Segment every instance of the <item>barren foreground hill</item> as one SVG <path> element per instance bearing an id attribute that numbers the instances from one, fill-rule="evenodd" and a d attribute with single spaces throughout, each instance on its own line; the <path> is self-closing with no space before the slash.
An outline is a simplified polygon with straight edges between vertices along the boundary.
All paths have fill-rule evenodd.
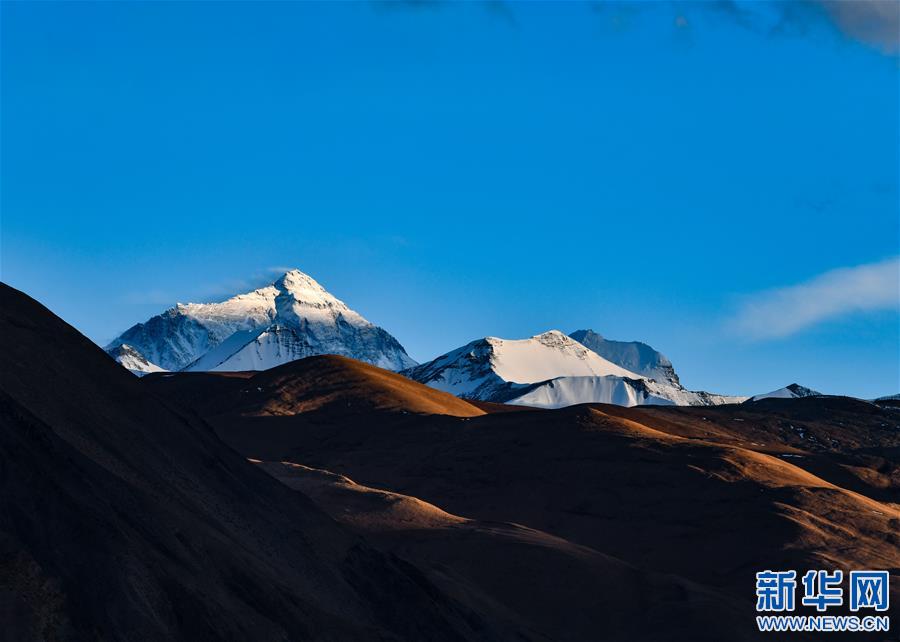
<path id="1" fill-rule="evenodd" d="M 224 440 L 251 459 L 272 462 L 263 468 L 308 495 L 338 519 L 425 567 L 463 573 L 459 555 L 448 562 L 450 532 L 455 542 L 484 536 L 484 524 L 530 529 L 584 551 L 613 558 L 645 572 L 679 578 L 737 609 L 729 636 L 747 635 L 754 626 L 754 573 L 767 569 L 891 569 L 896 592 L 900 555 L 900 413 L 894 408 L 842 397 L 771 400 L 712 408 L 580 406 L 551 411 L 478 404 L 484 414 L 424 413 L 400 400 L 370 404 L 378 379 L 364 385 L 356 363 L 333 357 L 314 357 L 259 374 L 242 373 L 241 384 L 216 394 L 216 375 L 210 375 L 201 395 L 184 375 L 146 377 L 143 384 L 205 416 Z M 566 628 L 570 640 L 599 625 L 598 615 L 577 630 L 571 613 L 586 613 L 584 604 L 569 611 L 548 605 L 561 589 L 523 578 L 494 586 L 494 596 L 550 637 Z M 285 381 L 310 392 L 303 408 L 290 409 L 283 401 Z M 617 606 L 644 619 L 660 605 Z M 564 565 L 544 560 L 540 578 Z M 530 603 L 510 589 L 525 582 Z M 473 571 L 482 570 L 480 558 L 467 554 Z M 584 577 L 566 586 L 586 586 Z M 472 550 L 490 550 L 481 542 Z M 332 390 L 344 390 L 338 401 Z M 685 615 L 668 621 L 689 621 Z M 316 386 L 329 392 L 315 395 Z"/>
<path id="2" fill-rule="evenodd" d="M 755 640 L 753 573 L 766 568 L 880 568 L 896 574 L 900 564 L 898 493 L 898 411 L 848 399 L 775 400 L 739 406 L 695 409 L 628 409 L 598 405 L 539 411 L 462 401 L 369 365 L 341 357 L 313 357 L 260 373 L 158 374 L 138 380 L 41 305 L 5 285 L 0 288 L 0 609 L 3 640 Z"/>
<path id="3" fill-rule="evenodd" d="M 0 289 L 0 572 L 0 638 L 12 640 L 291 640 L 508 639 L 519 635 L 518 626 L 443 593 L 410 563 L 378 550 L 330 518 L 311 501 L 253 466 L 222 442 L 205 422 L 160 400 L 89 341 L 24 294 L 2 285 Z"/>

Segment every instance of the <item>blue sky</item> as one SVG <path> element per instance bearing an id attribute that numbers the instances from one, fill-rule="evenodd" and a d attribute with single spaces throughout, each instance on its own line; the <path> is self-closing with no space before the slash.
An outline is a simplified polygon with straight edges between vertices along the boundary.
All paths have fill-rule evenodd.
<path id="1" fill-rule="evenodd" d="M 870 396 L 900 392 L 898 149 L 898 56 L 890 31 L 847 12 L 862 5 L 732 3 L 329 3 L 8 3 L 2 3 L 2 218 L 0 222 L 0 278 L 29 293 L 100 344 L 175 302 L 218 299 L 270 280 L 276 266 L 297 266 L 400 340 L 415 359 L 426 360 L 480 336 L 526 337 L 545 330 L 591 328 L 610 338 L 644 340 L 669 355 L 687 386 L 726 393 L 758 393 L 795 381 L 826 392 Z"/>

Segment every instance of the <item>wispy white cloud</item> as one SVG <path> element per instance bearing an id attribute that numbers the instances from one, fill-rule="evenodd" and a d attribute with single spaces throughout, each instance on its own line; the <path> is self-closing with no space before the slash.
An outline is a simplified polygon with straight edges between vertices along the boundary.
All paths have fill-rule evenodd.
<path id="1" fill-rule="evenodd" d="M 595 13 L 606 15 L 611 24 L 617 31 L 627 26 L 631 18 L 646 8 L 663 7 L 674 13 L 674 28 L 682 33 L 689 32 L 694 25 L 692 17 L 702 12 L 726 19 L 741 27 L 766 37 L 785 36 L 802 36 L 814 33 L 817 25 L 827 25 L 845 38 L 863 43 L 889 56 L 897 56 L 900 51 L 900 3 L 895 0 L 773 0 L 766 2 L 755 0 L 708 0 L 700 2 L 685 2 L 673 0 L 666 2 L 637 2 L 625 0 L 598 0 L 591 4 Z"/>
<path id="2" fill-rule="evenodd" d="M 785 337 L 817 324 L 853 313 L 900 309 L 900 256 L 879 262 L 829 271 L 803 283 L 758 293 L 747 298 L 729 323 L 731 329 L 746 337 L 754 339 L 768 339 Z"/>
<path id="3" fill-rule="evenodd" d="M 900 4 L 895 0 L 818 0 L 831 18 L 843 33 L 877 48 L 887 55 L 897 55 L 900 51 Z"/>
<path id="4" fill-rule="evenodd" d="M 246 278 L 231 278 L 216 282 L 196 283 L 188 283 L 186 289 L 180 289 L 176 292 L 150 288 L 146 289 L 141 289 L 123 293 L 120 298 L 123 303 L 131 305 L 146 305 L 173 306 L 177 302 L 206 302 L 219 300 L 269 285 L 284 273 L 295 268 L 287 267 L 269 267 L 257 271 Z"/>
<path id="5" fill-rule="evenodd" d="M 255 272 L 246 278 L 233 278 L 224 280 L 220 282 L 206 285 L 202 290 L 207 298 L 212 298 L 225 296 L 229 297 L 239 293 L 251 291 L 272 284 L 275 280 L 286 272 L 296 268 L 273 266 Z"/>
<path id="6" fill-rule="evenodd" d="M 266 275 L 276 275 L 280 276 L 287 272 L 298 268 L 295 267 L 285 266 L 274 266 L 266 269 Z"/>

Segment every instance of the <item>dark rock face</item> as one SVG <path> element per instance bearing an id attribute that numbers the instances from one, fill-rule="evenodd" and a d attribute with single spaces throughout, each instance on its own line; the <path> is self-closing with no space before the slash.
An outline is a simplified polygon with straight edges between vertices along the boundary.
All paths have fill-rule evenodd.
<path id="1" fill-rule="evenodd" d="M 201 354 L 212 348 L 216 343 L 210 331 L 198 321 L 182 313 L 176 308 L 172 308 L 159 315 L 153 317 L 144 323 L 136 324 L 124 332 L 107 346 L 107 350 L 126 344 L 135 348 L 149 361 L 167 370 L 177 370 L 194 360 L 194 354 Z"/>
<path id="2" fill-rule="evenodd" d="M 649 377 L 661 382 L 680 386 L 679 379 L 672 364 L 667 357 L 646 344 L 638 341 L 627 342 L 608 340 L 592 330 L 579 330 L 569 334 L 569 336 L 606 359 L 633 372 Z"/>

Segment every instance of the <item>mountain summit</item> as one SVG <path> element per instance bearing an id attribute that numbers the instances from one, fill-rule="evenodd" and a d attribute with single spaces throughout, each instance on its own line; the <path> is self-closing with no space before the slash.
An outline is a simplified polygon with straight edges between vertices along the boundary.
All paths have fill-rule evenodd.
<path id="1" fill-rule="evenodd" d="M 386 331 L 370 322 L 331 294 L 309 275 L 294 269 L 286 272 L 271 285 L 232 297 L 220 303 L 181 303 L 127 330 L 107 346 L 107 351 L 117 357 L 116 349 L 126 343 L 132 352 L 131 364 L 140 357 L 152 367 L 168 370 L 202 370 L 206 371 L 263 370 L 300 358 L 322 354 L 335 354 L 355 358 L 387 369 L 398 370 L 416 365 L 397 340 Z"/>
<path id="2" fill-rule="evenodd" d="M 608 347 L 614 359 L 599 354 L 574 338 L 554 330 L 526 339 L 513 340 L 488 337 L 474 341 L 429 362 L 404 371 L 404 375 L 429 386 L 467 399 L 554 408 L 583 403 L 609 403 L 627 406 L 642 405 L 717 405 L 743 401 L 746 397 L 732 397 L 683 389 L 669 361 L 648 346 L 619 342 L 608 342 L 595 333 L 588 331 L 577 333 L 597 345 Z M 658 380 L 651 377 L 651 373 L 664 375 Z"/>
<path id="3" fill-rule="evenodd" d="M 507 401 L 526 389 L 528 385 L 560 376 L 613 376 L 641 379 L 640 375 L 628 371 L 608 361 L 559 331 L 552 330 L 527 339 L 513 340 L 491 337 L 479 339 L 439 357 L 432 361 L 403 372 L 410 378 L 430 386 L 465 398 L 492 401 Z"/>
<path id="4" fill-rule="evenodd" d="M 796 383 L 792 383 L 782 388 L 767 393 L 755 395 L 748 400 L 751 402 L 770 398 L 791 399 L 809 397 L 822 396 L 822 393 L 811 389 Z"/>

